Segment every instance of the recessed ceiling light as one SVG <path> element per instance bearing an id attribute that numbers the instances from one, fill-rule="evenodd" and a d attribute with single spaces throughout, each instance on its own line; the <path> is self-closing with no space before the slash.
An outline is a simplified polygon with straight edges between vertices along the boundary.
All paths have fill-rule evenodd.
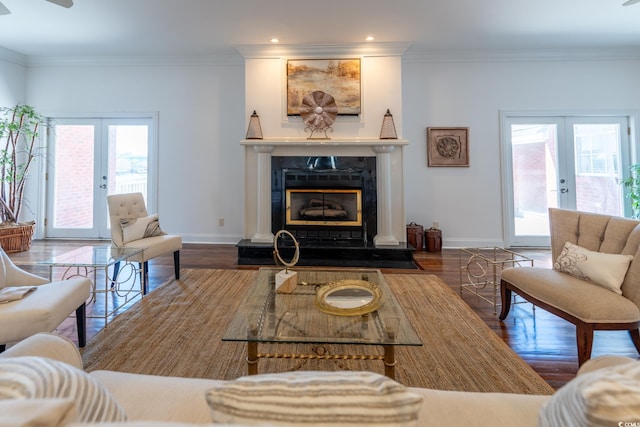
<path id="1" fill-rule="evenodd" d="M 367 36 L 366 36 L 365 40 L 368 41 L 373 41 L 375 39 L 373 35 L 369 35 Z"/>
<path id="2" fill-rule="evenodd" d="M 279 39 L 277 37 L 273 37 L 270 41 L 272 43 L 279 43 Z"/>

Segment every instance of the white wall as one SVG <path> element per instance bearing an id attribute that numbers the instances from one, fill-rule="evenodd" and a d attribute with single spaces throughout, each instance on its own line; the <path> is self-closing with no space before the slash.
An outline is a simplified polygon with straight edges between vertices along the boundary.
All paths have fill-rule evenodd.
<path id="1" fill-rule="evenodd" d="M 338 116 L 332 126 L 333 131 L 327 135 L 331 138 L 379 138 L 383 117 L 388 108 L 393 115 L 398 137 L 402 138 L 402 77 L 401 52 L 404 46 L 390 45 L 380 45 L 372 48 L 370 44 L 365 47 L 356 45 L 342 48 L 336 47 L 320 53 L 307 49 L 303 46 L 289 46 L 279 51 L 277 55 L 264 53 L 269 49 L 248 49 L 245 53 L 245 123 L 248 125 L 250 115 L 255 109 L 260 117 L 261 127 L 265 138 L 278 137 L 305 138 L 309 136 L 309 131 L 305 132 L 305 126 L 300 117 L 286 117 L 286 59 L 303 58 L 361 58 L 361 104 L 362 112 L 360 117 L 352 117 Z"/>
<path id="2" fill-rule="evenodd" d="M 4 48 L 0 47 L 0 107 L 8 107 L 13 106 L 24 101 L 26 96 L 26 69 L 24 65 L 24 57 Z"/>
<path id="3" fill-rule="evenodd" d="M 534 110 L 566 111 L 623 110 L 640 111 L 640 60 L 616 60 L 454 61 L 405 58 L 402 63 L 402 112 L 394 116 L 403 138 L 409 140 L 405 153 L 405 219 L 429 226 L 436 219 L 443 231 L 444 245 L 449 247 L 499 244 L 503 241 L 500 160 L 499 111 Z M 26 101 L 45 111 L 89 113 L 159 111 L 159 187 L 158 207 L 163 228 L 183 235 L 186 242 L 237 242 L 243 236 L 243 192 L 242 149 L 238 142 L 245 136 L 249 110 L 257 107 L 245 104 L 244 66 L 240 59 L 237 64 L 72 66 L 41 65 L 29 68 L 25 78 L 21 66 L 0 59 L 0 104 L 13 103 L 27 93 Z M 426 130 L 427 126 L 468 126 L 470 130 L 470 168 L 427 168 L 426 163 Z M 225 217 L 225 227 L 217 227 L 218 217 Z"/>
<path id="4" fill-rule="evenodd" d="M 433 221 L 439 221 L 443 234 L 444 246 L 453 247 L 502 244 L 504 240 L 502 225 L 502 202 L 499 116 L 501 111 L 532 111 L 547 110 L 553 112 L 640 111 L 640 60 L 595 60 L 479 61 L 470 62 L 454 61 L 405 60 L 403 64 L 403 88 L 404 136 L 410 143 L 406 149 L 405 164 L 405 195 L 407 220 L 430 226 Z M 430 168 L 426 166 L 426 129 L 430 126 L 469 126 L 470 168 Z"/>
<path id="5" fill-rule="evenodd" d="M 158 211 L 163 229 L 180 234 L 186 242 L 218 242 L 237 243 L 242 235 L 242 191 L 243 187 L 242 150 L 239 144 L 245 133 L 244 100 L 244 75 L 242 62 L 239 57 L 235 64 L 174 65 L 52 66 L 42 65 L 28 68 L 28 102 L 40 110 L 58 114 L 83 114 L 157 112 L 159 117 L 158 190 Z M 224 227 L 218 226 L 218 218 L 225 218 Z"/>

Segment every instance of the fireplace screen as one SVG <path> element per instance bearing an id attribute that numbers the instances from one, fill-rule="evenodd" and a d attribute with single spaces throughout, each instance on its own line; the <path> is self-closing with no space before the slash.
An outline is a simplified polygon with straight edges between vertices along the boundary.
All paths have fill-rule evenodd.
<path id="1" fill-rule="evenodd" d="M 312 225 L 335 226 L 362 226 L 362 193 L 361 189 L 286 189 L 286 225 Z"/>

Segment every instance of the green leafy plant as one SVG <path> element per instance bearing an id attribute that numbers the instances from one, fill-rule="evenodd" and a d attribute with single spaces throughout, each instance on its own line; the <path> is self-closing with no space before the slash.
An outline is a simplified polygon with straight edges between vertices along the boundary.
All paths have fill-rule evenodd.
<path id="1" fill-rule="evenodd" d="M 29 171 L 35 158 L 41 154 L 41 148 L 39 144 L 39 131 L 47 125 L 46 119 L 31 106 L 18 103 L 15 107 L 0 107 L 0 218 L 3 224 L 10 224 L 17 223 L 23 206 L 25 186 Z"/>
<path id="2" fill-rule="evenodd" d="M 630 166 L 630 173 L 629 177 L 619 181 L 623 185 L 626 190 L 626 197 L 631 200 L 632 213 L 632 217 L 637 219 L 640 218 L 640 163 L 637 163 Z"/>

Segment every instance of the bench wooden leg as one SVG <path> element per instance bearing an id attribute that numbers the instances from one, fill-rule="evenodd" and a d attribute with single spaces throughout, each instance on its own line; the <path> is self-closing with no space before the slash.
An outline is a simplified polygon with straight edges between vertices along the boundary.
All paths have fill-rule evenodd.
<path id="1" fill-rule="evenodd" d="M 503 320 L 507 317 L 510 310 L 512 298 L 512 291 L 506 287 L 505 283 L 501 281 L 501 312 L 499 316 L 499 320 Z"/>
<path id="2" fill-rule="evenodd" d="M 579 366 L 583 366 L 581 365 L 588 360 L 591 356 L 594 332 L 592 327 L 587 326 L 583 325 L 584 326 L 576 326 L 576 334 Z"/>

